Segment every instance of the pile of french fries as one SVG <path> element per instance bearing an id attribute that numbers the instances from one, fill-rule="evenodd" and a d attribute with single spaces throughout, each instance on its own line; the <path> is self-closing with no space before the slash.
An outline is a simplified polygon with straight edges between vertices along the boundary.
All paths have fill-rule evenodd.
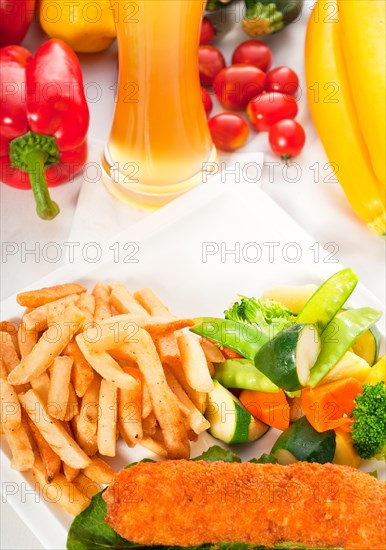
<path id="1" fill-rule="evenodd" d="M 114 471 L 100 456 L 114 457 L 119 436 L 131 447 L 139 444 L 163 458 L 190 458 L 190 440 L 196 440 L 199 434 L 210 427 L 204 416 L 207 395 L 213 388 L 213 363 L 225 361 L 221 351 L 215 346 L 183 330 L 193 324 L 191 320 L 173 316 L 152 290 L 145 288 L 133 294 L 121 283 L 106 284 L 98 282 L 90 294 L 82 284 L 68 284 L 22 293 L 17 296 L 18 304 L 26 308 L 18 327 L 6 320 L 0 323 L 1 387 L 1 431 L 7 440 L 12 457 L 12 468 L 21 471 L 32 471 L 40 491 L 49 499 L 53 498 L 67 512 L 76 515 L 88 505 L 92 496 L 113 479 Z"/>

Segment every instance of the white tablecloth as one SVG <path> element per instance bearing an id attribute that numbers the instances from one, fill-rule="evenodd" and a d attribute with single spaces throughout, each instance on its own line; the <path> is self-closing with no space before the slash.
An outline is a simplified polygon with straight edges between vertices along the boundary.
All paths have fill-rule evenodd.
<path id="1" fill-rule="evenodd" d="M 307 108 L 304 79 L 304 40 L 307 21 L 313 2 L 306 2 L 300 20 L 280 33 L 268 39 L 273 52 L 274 66 L 288 65 L 295 69 L 301 78 L 302 95 L 298 119 L 306 129 L 307 143 L 303 153 L 296 159 L 296 164 L 288 169 L 269 153 L 267 134 L 252 134 L 243 152 L 253 153 L 261 151 L 265 152 L 265 168 L 260 183 L 263 189 L 287 211 L 317 241 L 326 246 L 344 265 L 353 267 L 359 274 L 361 280 L 381 301 L 385 298 L 384 275 L 384 241 L 371 233 L 353 214 L 345 197 L 337 182 L 329 181 L 330 170 L 322 147 L 317 137 Z M 2 241 L 1 284 L 1 298 L 6 297 L 43 276 L 64 262 L 68 246 L 66 242 L 91 238 L 95 241 L 102 241 L 114 229 L 121 229 L 142 218 L 146 213 L 119 204 L 101 188 L 87 191 L 90 202 L 89 209 L 84 195 L 73 224 L 81 178 L 75 182 L 53 189 L 52 196 L 61 205 L 61 214 L 52 222 L 43 222 L 36 217 L 31 193 L 20 191 L 1 185 L 1 237 Z M 91 111 L 90 138 L 104 141 L 108 137 L 114 106 L 114 84 L 117 78 L 116 46 L 101 54 L 81 57 L 85 83 Z M 2 504 L 1 547 L 5 549 L 37 549 L 42 547 L 7 504 Z M 227 19 L 221 13 L 215 17 L 218 34 L 217 42 L 229 63 L 234 46 L 247 38 L 233 20 L 240 20 L 241 9 L 232 5 Z M 108 227 L 96 215 L 101 206 L 94 201 L 103 199 L 107 211 L 120 213 Z M 30 31 L 24 45 L 33 50 L 45 38 L 36 24 Z"/>

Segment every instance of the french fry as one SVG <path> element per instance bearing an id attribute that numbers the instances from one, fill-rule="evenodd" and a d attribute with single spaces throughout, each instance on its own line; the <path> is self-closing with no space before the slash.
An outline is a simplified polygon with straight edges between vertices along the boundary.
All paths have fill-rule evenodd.
<path id="1" fill-rule="evenodd" d="M 73 386 L 71 382 L 69 384 L 69 395 L 64 420 L 68 421 L 72 420 L 75 416 L 79 414 L 79 406 L 78 399 Z"/>
<path id="2" fill-rule="evenodd" d="M 8 374 L 20 363 L 20 360 L 15 347 L 14 343 L 14 339 L 10 333 L 0 332 L 0 364 L 2 364 L 2 369 L 3 377 L 7 378 Z M 14 385 L 14 390 L 18 393 L 26 391 L 30 388 L 28 384 L 22 384 L 20 385 Z M 7 376 L 4 374 L 7 373 Z"/>
<path id="3" fill-rule="evenodd" d="M 63 509 L 71 515 L 76 516 L 86 508 L 90 502 L 76 486 L 68 481 L 63 474 L 59 473 L 51 483 L 46 483 L 44 466 L 40 460 L 36 460 L 32 469 L 35 480 L 41 490 L 44 500 L 49 502 L 58 504 Z"/>
<path id="4" fill-rule="evenodd" d="M 199 411 L 204 414 L 206 408 L 207 400 L 207 394 L 204 392 L 200 392 L 193 389 L 189 384 L 186 378 L 185 373 L 180 365 L 174 364 L 168 364 L 173 373 L 175 377 L 183 388 L 186 393 Z"/>
<path id="5" fill-rule="evenodd" d="M 63 473 L 68 481 L 73 482 L 80 472 L 80 468 L 75 468 L 63 462 Z M 70 437 L 74 438 L 74 435 L 71 427 L 69 422 L 65 421 L 62 424 L 67 433 L 68 433 Z"/>
<path id="6" fill-rule="evenodd" d="M 87 361 L 79 348 L 77 342 L 73 338 L 67 345 L 61 354 L 71 356 L 73 360 L 73 366 L 71 374 L 71 380 L 77 396 L 82 397 L 86 392 L 94 377 L 94 372 L 91 366 Z"/>
<path id="7" fill-rule="evenodd" d="M 173 319 L 174 317 L 169 310 L 150 288 L 145 288 L 133 294 L 137 300 L 148 312 L 151 316 L 169 319 Z M 180 355 L 175 334 L 172 333 L 159 336 L 155 339 L 156 346 L 162 363 L 171 364 L 171 363 L 175 364 L 179 363 Z"/>
<path id="8" fill-rule="evenodd" d="M 82 470 L 85 475 L 91 480 L 99 484 L 110 484 L 115 477 L 115 473 L 113 469 L 104 461 L 99 457 L 92 457 L 92 461 L 89 466 Z"/>
<path id="9" fill-rule="evenodd" d="M 134 296 L 138 303 L 152 316 L 166 318 L 173 318 L 173 316 L 169 310 L 154 292 L 149 288 L 144 288 L 134 293 Z"/>
<path id="10" fill-rule="evenodd" d="M 70 304 L 66 308 L 63 320 L 56 325 L 57 333 L 55 337 L 48 334 L 49 328 L 42 336 L 32 350 L 8 376 L 9 383 L 14 384 L 19 384 L 29 382 L 32 378 L 40 375 L 49 367 L 52 362 L 62 351 L 74 335 L 84 320 L 84 314 L 75 306 Z"/>
<path id="11" fill-rule="evenodd" d="M 211 377 L 212 379 L 215 373 L 215 369 L 213 363 L 211 361 L 207 360 L 207 365 L 209 373 Z"/>
<path id="12" fill-rule="evenodd" d="M 2 372 L 2 375 L 0 379 L 0 403 L 1 407 L 0 412 L 0 420 L 5 431 L 10 431 L 17 430 L 21 424 L 21 408 L 15 388 L 9 384 L 3 374 L 7 375 L 7 373 L 4 367 L 5 373 Z"/>
<path id="13" fill-rule="evenodd" d="M 97 434 L 98 450 L 102 455 L 114 457 L 116 453 L 116 441 L 117 419 L 117 387 L 106 379 L 101 381 L 99 400 L 100 412 Z"/>
<path id="14" fill-rule="evenodd" d="M 100 376 L 120 388 L 125 389 L 134 389 L 137 385 L 136 380 L 130 375 L 124 372 L 117 362 L 106 352 L 95 352 L 90 345 L 85 342 L 84 333 L 77 335 L 76 340 L 78 345 L 82 353 L 87 361 Z"/>
<path id="15" fill-rule="evenodd" d="M 37 377 L 31 379 L 30 384 L 32 388 L 39 396 L 44 405 L 46 405 L 48 398 L 50 386 L 50 378 L 47 372 L 43 372 L 42 374 Z"/>
<path id="16" fill-rule="evenodd" d="M 87 477 L 84 473 L 80 472 L 73 481 L 73 483 L 84 496 L 85 498 L 90 499 L 102 489 L 99 484 Z"/>
<path id="17" fill-rule="evenodd" d="M 137 335 L 137 342 L 130 342 L 124 346 L 131 350 L 137 358 L 139 368 L 147 385 L 152 403 L 154 413 L 162 430 L 166 450 L 171 458 L 188 458 L 190 454 L 190 448 L 182 416 L 179 410 L 175 396 L 168 386 L 163 368 L 151 337 L 146 331 L 139 329 Z"/>
<path id="18" fill-rule="evenodd" d="M 142 390 L 142 417 L 143 419 L 147 418 L 152 411 L 152 404 L 146 382 L 143 379 L 141 388 Z"/>
<path id="19" fill-rule="evenodd" d="M 62 423 L 54 419 L 50 418 L 39 395 L 31 389 L 24 394 L 19 396 L 22 405 L 45 439 L 65 463 L 74 468 L 83 468 L 90 464 L 90 459 L 79 446 L 75 441 L 67 432 Z"/>
<path id="20" fill-rule="evenodd" d="M 4 433 L 12 454 L 11 465 L 12 468 L 18 471 L 26 471 L 31 469 L 35 461 L 35 457 L 28 434 L 28 427 L 23 419 L 18 429 L 11 431 L 5 431 Z"/>
<path id="21" fill-rule="evenodd" d="M 160 442 L 153 439 L 153 438 L 149 436 L 145 436 L 140 440 L 139 444 L 148 450 L 157 455 L 163 458 L 168 458 L 168 453 L 166 449 L 164 444 Z"/>
<path id="22" fill-rule="evenodd" d="M 10 333 L 6 332 L 0 332 L 0 358 L 4 363 L 8 371 L 9 372 L 16 368 L 20 362 L 20 360 L 15 347 L 13 339 Z"/>
<path id="23" fill-rule="evenodd" d="M 40 332 L 47 329 L 48 323 L 47 317 L 48 311 L 48 303 L 37 308 L 32 310 L 24 315 L 22 321 L 25 327 L 25 330 L 31 332 Z M 79 295 L 75 294 L 70 295 L 50 303 L 57 306 L 62 305 L 66 306 L 71 304 L 75 304 L 79 298 Z"/>
<path id="24" fill-rule="evenodd" d="M 39 451 L 40 456 L 45 470 L 45 479 L 48 484 L 59 474 L 61 466 L 61 459 L 54 451 L 46 441 L 28 415 L 25 415 L 26 421 L 28 425 L 29 430 L 34 441 Z"/>
<path id="25" fill-rule="evenodd" d="M 133 390 L 118 389 L 118 428 L 121 435 L 125 441 L 129 446 L 133 446 L 143 437 L 142 424 L 142 402 L 141 375 L 138 369 L 132 368 L 126 368 L 125 371 L 133 376 L 138 381 L 138 386 Z"/>
<path id="26" fill-rule="evenodd" d="M 53 327 L 59 327 L 62 325 L 66 307 L 63 303 L 53 302 L 48 304 L 47 305 L 47 327 L 55 326 Z"/>
<path id="27" fill-rule="evenodd" d="M 99 282 L 94 286 L 92 293 L 95 299 L 94 322 L 96 326 L 103 320 L 110 317 L 112 313 L 110 303 L 110 292 L 108 286 L 103 283 Z"/>
<path id="28" fill-rule="evenodd" d="M 147 417 L 143 419 L 142 423 L 143 435 L 146 436 L 152 436 L 155 434 L 157 426 L 157 420 L 153 412 L 151 412 Z"/>
<path id="29" fill-rule="evenodd" d="M 16 351 L 19 357 L 20 353 L 17 336 L 18 330 L 15 325 L 15 324 L 9 321 L 3 321 L 1 322 L 0 323 L 0 332 L 4 332 L 9 333 L 11 337 Z"/>
<path id="30" fill-rule="evenodd" d="M 164 367 L 166 378 L 169 385 L 175 395 L 176 395 L 179 407 L 182 413 L 187 417 L 189 426 L 197 435 L 210 428 L 210 424 L 195 406 L 177 380 L 169 369 Z"/>
<path id="31" fill-rule="evenodd" d="M 38 290 L 24 292 L 17 295 L 16 299 L 19 305 L 30 308 L 36 308 L 72 294 L 79 294 L 86 291 L 87 289 L 81 285 L 74 283 L 65 284 L 49 287 Z"/>
<path id="32" fill-rule="evenodd" d="M 123 284 L 115 282 L 115 283 L 110 284 L 110 302 L 117 311 L 122 314 L 130 313 L 137 316 L 147 318 L 149 315 L 145 308 L 140 305 L 134 297 L 134 296 Z"/>
<path id="33" fill-rule="evenodd" d="M 35 328 L 33 329 L 27 329 L 23 318 L 20 324 L 17 337 L 18 337 L 18 341 L 20 353 L 21 358 L 23 359 L 31 352 L 33 348 L 36 344 L 38 340 L 38 332 Z"/>
<path id="34" fill-rule="evenodd" d="M 192 334 L 182 334 L 177 339 L 178 346 L 180 351 L 182 368 L 183 368 L 186 378 L 189 384 L 194 390 L 202 392 L 209 392 L 213 390 L 214 386 L 208 367 L 207 361 L 199 340 Z"/>
<path id="35" fill-rule="evenodd" d="M 201 339 L 200 340 L 200 344 L 204 352 L 206 359 L 212 363 L 220 363 L 225 361 L 225 359 L 221 351 L 218 347 L 208 340 L 203 338 Z"/>
<path id="36" fill-rule="evenodd" d="M 81 293 L 76 303 L 77 307 L 85 314 L 86 320 L 86 325 L 92 325 L 94 321 L 95 305 L 95 297 L 91 294 L 85 293 Z"/>
<path id="37" fill-rule="evenodd" d="M 160 335 L 194 325 L 192 319 L 167 319 L 151 317 L 146 318 L 128 315 L 120 315 L 103 321 L 96 327 L 89 328 L 82 333 L 83 339 L 91 345 L 95 351 L 110 350 L 119 347 L 123 344 L 136 340 L 138 330 L 143 329 L 153 335 Z"/>
<path id="38" fill-rule="evenodd" d="M 101 381 L 99 375 L 96 375 L 82 398 L 80 412 L 73 420 L 72 424 L 76 437 L 78 443 L 88 456 L 92 456 L 96 453 L 98 448 L 97 443 L 97 431 L 99 412 L 99 401 L 100 383 Z"/>
<path id="39" fill-rule="evenodd" d="M 50 416 L 59 420 L 65 420 L 66 418 L 67 406 L 69 402 L 69 388 L 71 376 L 71 372 L 73 361 L 69 356 L 60 356 L 55 358 L 52 366 L 50 369 L 50 383 L 47 402 L 47 409 Z"/>

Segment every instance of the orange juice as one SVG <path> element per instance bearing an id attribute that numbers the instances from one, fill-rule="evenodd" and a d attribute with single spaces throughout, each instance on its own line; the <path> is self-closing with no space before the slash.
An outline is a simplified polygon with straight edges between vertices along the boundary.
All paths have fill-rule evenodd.
<path id="1" fill-rule="evenodd" d="M 132 2 L 111 0 L 116 22 L 119 56 L 119 78 L 114 121 L 102 164 L 106 172 L 105 182 L 109 189 L 121 199 L 151 205 L 160 205 L 197 184 L 201 182 L 203 165 L 213 159 L 214 150 L 202 102 L 198 70 L 198 50 L 200 26 L 205 0 L 137 0 Z"/>

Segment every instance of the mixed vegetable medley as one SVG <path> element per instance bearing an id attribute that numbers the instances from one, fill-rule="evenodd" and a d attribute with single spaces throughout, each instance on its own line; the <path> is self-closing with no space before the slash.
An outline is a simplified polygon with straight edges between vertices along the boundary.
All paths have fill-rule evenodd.
<path id="1" fill-rule="evenodd" d="M 354 309 L 346 304 L 358 282 L 358 276 L 349 268 L 335 274 L 318 288 L 311 285 L 303 287 L 282 287 L 269 290 L 259 299 L 242 296 L 224 313 L 224 318 L 201 317 L 190 330 L 220 347 L 226 360 L 215 365 L 214 389 L 208 396 L 208 406 L 205 414 L 210 423 L 210 433 L 216 438 L 226 443 L 244 443 L 257 440 L 271 427 L 282 431 L 269 454 L 263 455 L 261 461 L 288 464 L 298 461 L 326 463 L 331 462 L 358 467 L 362 459 L 386 459 L 386 419 L 385 356 L 379 359 L 380 336 L 376 326 L 383 313 L 369 307 Z"/>

